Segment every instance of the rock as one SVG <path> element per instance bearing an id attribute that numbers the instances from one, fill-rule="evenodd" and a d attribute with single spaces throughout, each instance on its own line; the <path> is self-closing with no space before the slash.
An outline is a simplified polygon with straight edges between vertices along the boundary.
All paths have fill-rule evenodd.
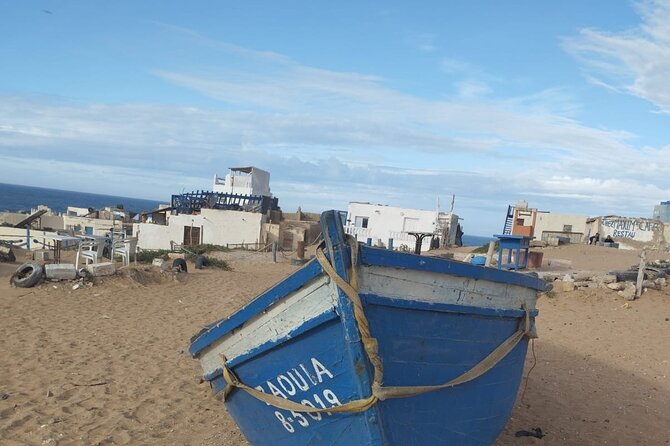
<path id="1" fill-rule="evenodd" d="M 115 274 L 115 267 L 113 263 L 109 262 L 104 263 L 90 264 L 86 266 L 86 270 L 93 276 L 110 276 Z"/>
<path id="2" fill-rule="evenodd" d="M 575 281 L 573 282 L 575 287 L 580 288 L 584 288 L 589 286 L 589 282 L 587 281 L 583 281 Z"/>
<path id="3" fill-rule="evenodd" d="M 567 269 L 571 268 L 572 264 L 573 263 L 569 260 L 559 259 L 552 259 L 547 261 L 547 265 L 553 269 Z"/>
<path id="4" fill-rule="evenodd" d="M 661 287 L 657 287 L 656 282 L 651 280 L 644 280 L 642 283 L 643 288 L 649 288 L 656 289 Z"/>
<path id="5" fill-rule="evenodd" d="M 45 273 L 47 279 L 58 280 L 74 280 L 77 276 L 77 272 L 74 264 L 48 264 L 44 265 Z"/>
<path id="6" fill-rule="evenodd" d="M 574 281 L 557 281 L 555 282 L 556 286 L 556 290 L 558 291 L 567 292 L 571 292 L 575 290 L 575 285 Z"/>
<path id="7" fill-rule="evenodd" d="M 626 283 L 624 282 L 615 282 L 613 283 L 609 283 L 605 286 L 608 286 L 606 287 L 612 290 L 619 291 L 623 290 L 626 286 Z"/>
<path id="8" fill-rule="evenodd" d="M 572 278 L 576 281 L 587 281 L 591 280 L 591 273 L 580 272 L 576 272 L 572 274 Z"/>
<path id="9" fill-rule="evenodd" d="M 159 269 L 164 269 L 166 264 L 165 260 L 164 260 L 160 258 L 154 258 L 152 262 L 152 266 L 155 266 L 161 268 Z"/>
<path id="10" fill-rule="evenodd" d="M 660 289 L 666 286 L 667 285 L 666 278 L 659 278 L 655 280 L 655 282 L 658 288 Z"/>
<path id="11" fill-rule="evenodd" d="M 565 275 L 562 280 L 565 282 L 574 282 L 574 279 L 571 274 L 570 275 L 569 273 Z"/>
<path id="12" fill-rule="evenodd" d="M 617 282 L 617 278 L 616 275 L 610 274 L 606 274 L 604 275 L 597 275 L 592 277 L 592 280 L 598 283 L 605 284 L 609 284 Z"/>
<path id="13" fill-rule="evenodd" d="M 168 253 L 168 258 L 172 260 L 177 259 L 185 259 L 185 254 L 181 253 Z"/>
<path id="14" fill-rule="evenodd" d="M 627 300 L 635 300 L 636 290 L 635 284 L 631 282 L 626 282 L 624 290 L 618 291 L 618 294 Z"/>

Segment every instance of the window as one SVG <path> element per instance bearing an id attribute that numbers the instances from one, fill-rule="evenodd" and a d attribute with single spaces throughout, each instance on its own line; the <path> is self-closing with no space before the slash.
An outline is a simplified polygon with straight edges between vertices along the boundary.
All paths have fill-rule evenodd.
<path id="1" fill-rule="evenodd" d="M 357 217 L 359 216 L 355 217 L 355 227 L 366 228 L 368 227 L 368 217 Z"/>
<path id="2" fill-rule="evenodd" d="M 563 232 L 569 233 L 572 232 L 572 225 L 563 225 Z"/>

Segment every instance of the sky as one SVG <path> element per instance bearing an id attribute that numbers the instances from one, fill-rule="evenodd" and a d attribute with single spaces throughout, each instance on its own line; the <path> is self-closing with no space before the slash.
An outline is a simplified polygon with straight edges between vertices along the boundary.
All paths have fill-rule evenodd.
<path id="1" fill-rule="evenodd" d="M 350 200 L 424 209 L 449 208 L 452 196 L 466 234 L 487 235 L 501 232 L 508 205 L 522 199 L 540 210 L 570 214 L 651 217 L 653 206 L 670 197 L 670 0 L 640 1 L 608 0 L 544 2 L 521 0 L 510 2 L 465 0 L 435 1 L 202 1 L 0 0 L 0 182 L 169 201 L 170 194 L 211 188 L 214 175 L 224 176 L 231 166 L 255 166 L 271 172 L 271 189 L 285 211 L 345 209 Z"/>

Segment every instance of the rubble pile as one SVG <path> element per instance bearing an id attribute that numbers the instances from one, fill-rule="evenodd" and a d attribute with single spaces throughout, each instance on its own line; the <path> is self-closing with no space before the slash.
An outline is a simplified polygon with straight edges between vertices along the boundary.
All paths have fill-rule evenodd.
<path id="1" fill-rule="evenodd" d="M 553 282 L 553 290 L 563 292 L 571 292 L 577 290 L 600 288 L 606 288 L 615 291 L 622 297 L 628 300 L 633 300 L 640 294 L 649 289 L 661 290 L 667 286 L 667 278 L 670 273 L 670 260 L 661 260 L 648 263 L 644 269 L 641 285 L 642 288 L 638 294 L 636 283 L 639 272 L 639 266 L 633 266 L 627 271 L 611 271 L 607 274 L 587 272 L 574 272 L 563 275 L 548 274 L 543 277 L 548 282 Z"/>

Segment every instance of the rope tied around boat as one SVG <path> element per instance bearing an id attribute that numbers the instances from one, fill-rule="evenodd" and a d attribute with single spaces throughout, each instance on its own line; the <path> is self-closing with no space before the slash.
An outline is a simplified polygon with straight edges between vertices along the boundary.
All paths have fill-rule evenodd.
<path id="1" fill-rule="evenodd" d="M 233 388 L 239 388 L 259 400 L 281 409 L 305 413 L 356 413 L 366 411 L 378 401 L 397 398 L 406 398 L 459 385 L 473 380 L 490 370 L 508 355 L 524 337 L 535 338 L 536 336 L 532 330 L 530 319 L 530 310 L 523 304 L 524 316 L 523 325 L 481 361 L 465 372 L 443 384 L 422 386 L 383 386 L 383 364 L 378 352 L 378 343 L 371 333 L 358 290 L 358 273 L 357 268 L 358 242 L 350 237 L 351 259 L 350 282 L 345 281 L 335 270 L 326 257 L 322 246 L 316 250 L 316 257 L 323 270 L 345 294 L 352 304 L 357 327 L 365 353 L 373 367 L 373 379 L 370 396 L 348 402 L 342 405 L 328 408 L 318 409 L 272 394 L 268 394 L 242 383 L 226 365 L 226 358 L 222 354 L 222 365 L 223 377 L 227 384 L 223 394 L 224 402 Z"/>

